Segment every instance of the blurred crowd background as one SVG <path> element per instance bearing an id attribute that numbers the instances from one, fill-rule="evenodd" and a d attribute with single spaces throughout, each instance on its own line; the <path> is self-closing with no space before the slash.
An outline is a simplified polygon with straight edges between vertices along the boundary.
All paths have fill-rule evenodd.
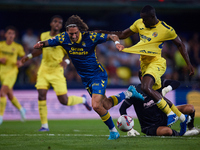
<path id="1" fill-rule="evenodd" d="M 112 31 L 123 30 L 129 27 L 136 19 L 140 18 L 139 12 L 141 8 L 147 4 L 154 6 L 156 10 L 158 18 L 174 28 L 184 43 L 187 48 L 192 64 L 195 68 L 195 75 L 189 78 L 189 73 L 185 62 L 175 45 L 171 42 L 165 42 L 162 53 L 162 55 L 167 61 L 167 69 L 164 77 L 168 79 L 181 80 L 182 86 L 196 88 L 200 88 L 200 31 L 198 18 L 200 14 L 200 4 L 199 0 L 118 0 L 109 0 L 103 1 L 87 0 L 83 1 L 79 0 L 1 0 L 0 5 L 0 40 L 4 40 L 5 26 L 12 25 L 17 28 L 17 36 L 15 41 L 22 44 L 26 53 L 27 54 L 33 51 L 33 46 L 39 39 L 41 33 L 50 30 L 50 20 L 53 15 L 61 15 L 64 20 L 62 32 L 65 31 L 64 24 L 68 17 L 74 14 L 79 15 L 88 25 L 91 30 L 102 29 Z M 115 48 L 115 44 L 112 42 L 106 42 L 106 43 L 98 45 L 96 49 L 96 54 L 99 61 L 106 69 L 109 77 L 108 87 L 118 87 L 127 86 L 131 84 L 136 84 L 140 83 L 138 76 L 138 72 L 140 67 L 139 55 L 120 52 Z M 37 72 L 42 58 L 42 56 L 29 60 L 24 66 L 20 68 L 17 81 L 13 89 L 30 89 L 34 88 L 37 76 Z M 75 69 L 72 63 L 70 63 L 65 71 L 65 75 L 67 82 L 69 88 L 79 88 L 83 87 L 80 78 Z M 139 36 L 136 34 L 120 42 L 126 47 L 129 47 L 135 44 L 139 41 Z"/>

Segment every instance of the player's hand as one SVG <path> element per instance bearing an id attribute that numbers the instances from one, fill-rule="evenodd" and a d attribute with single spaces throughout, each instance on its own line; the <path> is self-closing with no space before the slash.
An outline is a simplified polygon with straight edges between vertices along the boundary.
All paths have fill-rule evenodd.
<path id="1" fill-rule="evenodd" d="M 192 64 L 188 65 L 188 68 L 190 72 L 189 75 L 190 76 L 194 75 L 194 69 L 192 65 L 190 65 Z"/>
<path id="2" fill-rule="evenodd" d="M 137 131 L 133 129 L 131 129 L 131 130 L 127 132 L 127 136 L 136 136 L 141 134 Z"/>
<path id="3" fill-rule="evenodd" d="M 68 66 L 70 64 L 70 60 L 68 59 L 63 60 L 60 64 L 65 70 L 67 68 L 67 64 Z"/>
<path id="4" fill-rule="evenodd" d="M 7 60 L 6 58 L 1 58 L 0 61 L 1 64 L 5 64 Z"/>
<path id="5" fill-rule="evenodd" d="M 64 69 L 66 69 L 68 64 L 63 60 L 60 64 Z"/>
<path id="6" fill-rule="evenodd" d="M 22 60 L 18 60 L 16 64 L 18 68 L 24 65 L 23 64 L 21 61 Z"/>
<path id="7" fill-rule="evenodd" d="M 34 45 L 34 48 L 37 49 L 41 49 L 43 47 L 43 43 L 39 41 L 39 42 Z"/>
<path id="8" fill-rule="evenodd" d="M 23 64 L 30 59 L 26 56 L 23 56 L 20 61 L 21 61 L 22 65 Z"/>
<path id="9" fill-rule="evenodd" d="M 122 51 L 124 48 L 124 46 L 120 44 L 116 44 L 116 48 L 120 51 Z"/>

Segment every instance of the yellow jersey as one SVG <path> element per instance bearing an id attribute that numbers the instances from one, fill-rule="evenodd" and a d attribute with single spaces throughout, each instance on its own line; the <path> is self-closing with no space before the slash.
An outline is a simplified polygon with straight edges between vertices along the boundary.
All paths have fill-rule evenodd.
<path id="1" fill-rule="evenodd" d="M 140 59 L 142 61 L 145 63 L 148 63 L 154 60 L 161 58 L 161 53 L 164 42 L 165 41 L 176 39 L 177 35 L 175 31 L 171 26 L 167 25 L 164 21 L 160 21 L 155 25 L 151 28 L 146 28 L 144 24 L 142 19 L 138 19 L 130 26 L 130 30 L 136 33 L 139 33 L 140 39 L 140 41 L 135 45 L 131 47 L 123 49 L 123 52 L 141 54 Z"/>
<path id="2" fill-rule="evenodd" d="M 25 55 L 24 49 L 22 45 L 15 42 L 11 42 L 13 43 L 9 45 L 5 42 L 7 41 L 0 41 L 0 58 L 6 58 L 6 64 L 0 64 L 0 73 L 5 72 L 7 72 L 12 69 L 17 69 L 18 71 L 17 65 L 16 65 L 18 57 L 21 57 Z"/>
<path id="3" fill-rule="evenodd" d="M 42 49 L 42 60 L 41 65 L 44 69 L 45 68 L 49 69 L 50 68 L 48 67 L 53 68 L 61 67 L 60 64 L 63 60 L 63 57 L 67 54 L 63 48 L 61 47 L 63 46 L 55 46 L 53 47 L 46 47 Z M 50 35 L 50 31 L 46 31 L 48 32 L 43 32 L 40 37 L 41 41 L 47 40 L 52 38 L 54 37 Z"/>

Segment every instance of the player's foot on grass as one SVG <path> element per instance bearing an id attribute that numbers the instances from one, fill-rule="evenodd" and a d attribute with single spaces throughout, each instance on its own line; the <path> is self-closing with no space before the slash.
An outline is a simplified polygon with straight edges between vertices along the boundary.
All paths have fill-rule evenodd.
<path id="1" fill-rule="evenodd" d="M 168 118 L 167 126 L 171 127 L 173 124 L 177 122 L 178 118 L 176 115 L 177 114 L 172 114 L 174 115 L 169 115 Z"/>
<path id="2" fill-rule="evenodd" d="M 49 131 L 49 129 L 47 128 L 42 127 L 37 131 L 44 132 Z"/>
<path id="3" fill-rule="evenodd" d="M 84 101 L 86 102 L 82 104 L 86 107 L 87 110 L 91 111 L 92 109 L 92 108 L 89 104 L 89 103 L 88 99 L 86 95 L 82 95 L 83 99 L 84 97 L 86 101 Z"/>
<path id="4" fill-rule="evenodd" d="M 185 132 L 186 133 L 182 136 L 191 136 L 200 134 L 200 130 L 194 127 L 193 128 Z"/>
<path id="5" fill-rule="evenodd" d="M 110 132 L 110 136 L 109 136 L 108 140 L 114 140 L 119 138 L 120 136 L 121 135 L 117 132 Z"/>
<path id="6" fill-rule="evenodd" d="M 144 101 L 144 97 L 139 93 L 138 93 L 133 85 L 130 85 L 128 89 L 128 91 L 132 93 L 132 96 L 130 97 L 134 97 L 140 99 Z"/>
<path id="7" fill-rule="evenodd" d="M 181 135 L 179 136 L 183 136 L 185 133 L 187 128 L 187 124 L 191 121 L 191 117 L 189 115 L 185 115 L 185 119 L 186 117 L 185 121 L 180 123 L 181 129 L 179 134 Z"/>
<path id="8" fill-rule="evenodd" d="M 0 116 L 0 126 L 3 122 L 3 116 Z"/>
<path id="9" fill-rule="evenodd" d="M 21 119 L 21 120 L 23 123 L 26 119 L 26 111 L 23 107 L 20 111 Z"/>

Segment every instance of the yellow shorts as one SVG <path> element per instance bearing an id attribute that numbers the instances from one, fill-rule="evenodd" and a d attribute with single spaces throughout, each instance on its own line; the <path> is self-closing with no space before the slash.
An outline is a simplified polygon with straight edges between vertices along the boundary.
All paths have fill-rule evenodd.
<path id="1" fill-rule="evenodd" d="M 47 89 L 47 90 L 52 86 L 57 96 L 58 95 L 63 95 L 67 93 L 67 87 L 66 78 L 64 76 L 64 69 L 62 67 L 50 69 L 45 69 L 47 68 L 40 67 L 40 68 L 38 72 L 37 81 L 35 87 L 38 89 Z"/>
<path id="2" fill-rule="evenodd" d="M 0 79 L 1 85 L 4 85 L 9 87 L 9 89 L 12 89 L 15 83 L 17 78 L 18 70 L 19 69 L 15 68 L 10 70 L 6 72 L 1 71 L 3 72 L 0 73 Z"/>
<path id="3" fill-rule="evenodd" d="M 146 64 L 141 62 L 141 66 L 142 76 L 147 75 L 145 74 L 149 74 L 153 76 L 155 80 L 155 82 L 152 88 L 152 89 L 156 90 L 162 87 L 161 82 L 161 76 L 165 73 L 166 69 L 166 61 L 165 59 L 161 57 L 162 58 L 156 59 L 158 60 L 152 61 L 153 62 L 147 64 L 146 62 Z"/>

